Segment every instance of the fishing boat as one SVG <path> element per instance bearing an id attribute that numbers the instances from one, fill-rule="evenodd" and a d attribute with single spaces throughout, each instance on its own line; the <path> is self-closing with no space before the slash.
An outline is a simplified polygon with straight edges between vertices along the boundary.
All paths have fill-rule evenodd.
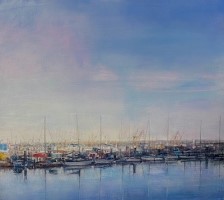
<path id="1" fill-rule="evenodd" d="M 159 162 L 164 161 L 164 157 L 150 156 L 145 156 L 141 157 L 141 160 L 145 162 Z"/>
<path id="2" fill-rule="evenodd" d="M 179 160 L 179 156 L 178 156 L 169 155 L 165 157 L 165 161 L 168 162 L 175 161 Z"/>
<path id="3" fill-rule="evenodd" d="M 125 161 L 129 163 L 136 162 L 141 162 L 141 158 L 129 157 L 130 158 L 126 158 Z"/>
<path id="4" fill-rule="evenodd" d="M 64 167 L 77 166 L 88 166 L 93 164 L 93 161 L 91 160 L 79 159 L 75 159 L 77 160 L 69 161 L 65 161 L 63 165 Z"/>
<path id="5" fill-rule="evenodd" d="M 25 166 L 24 165 L 24 161 L 22 160 L 17 160 L 13 162 L 13 167 L 16 168 L 24 168 Z"/>
<path id="6" fill-rule="evenodd" d="M 182 155 L 178 156 L 180 158 L 178 159 L 184 162 L 185 161 L 196 161 L 197 159 L 197 157 L 195 156 Z"/>
<path id="7" fill-rule="evenodd" d="M 155 161 L 155 157 L 153 156 L 142 156 L 141 159 L 143 162 L 154 162 Z"/>
<path id="8" fill-rule="evenodd" d="M 163 162 L 164 161 L 164 157 L 155 157 L 155 160 L 153 161 L 158 162 Z"/>

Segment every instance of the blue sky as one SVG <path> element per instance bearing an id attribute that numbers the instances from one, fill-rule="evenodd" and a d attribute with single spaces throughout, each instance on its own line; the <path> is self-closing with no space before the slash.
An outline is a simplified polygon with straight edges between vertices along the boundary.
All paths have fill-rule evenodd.
<path id="1" fill-rule="evenodd" d="M 140 1 L 128 0 L 100 0 L 96 1 L 64 0 L 34 1 L 16 0 L 7 1 L 3 0 L 0 4 L 0 92 L 0 132 L 4 140 L 10 139 L 33 140 L 40 140 L 43 129 L 43 117 L 47 117 L 49 131 L 51 135 L 50 140 L 54 138 L 68 140 L 75 137 L 74 129 L 75 125 L 74 116 L 76 112 L 79 119 L 82 140 L 94 137 L 97 138 L 99 134 L 99 119 L 101 114 L 104 137 L 108 139 L 116 138 L 120 133 L 120 121 L 123 120 L 123 138 L 127 137 L 130 125 L 132 136 L 139 130 L 146 130 L 147 120 L 151 119 L 151 136 L 155 139 L 165 139 L 168 114 L 170 118 L 170 138 L 179 130 L 185 139 L 194 139 L 199 137 L 200 120 L 202 120 L 203 134 L 204 139 L 215 139 L 218 134 L 218 124 L 219 116 L 224 114 L 224 3 L 220 0 L 190 0 L 186 1 L 178 0 L 144 0 Z"/>

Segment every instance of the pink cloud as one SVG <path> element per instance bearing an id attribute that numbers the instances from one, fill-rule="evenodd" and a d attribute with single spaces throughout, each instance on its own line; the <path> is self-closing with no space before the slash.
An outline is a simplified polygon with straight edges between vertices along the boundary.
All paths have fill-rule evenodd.
<path id="1" fill-rule="evenodd" d="M 74 15 L 67 15 L 60 13 L 57 15 L 52 15 L 52 11 L 44 10 L 35 19 L 31 29 L 22 27 L 16 24 L 12 24 L 2 23 L 0 33 L 0 44 L 5 48 L 2 48 L 1 53 L 0 69 L 5 78 L 22 78 L 40 75 L 41 76 L 45 73 L 55 74 L 56 77 L 64 74 L 70 78 L 76 77 L 77 78 L 88 77 L 91 66 L 90 65 L 90 60 L 89 45 L 86 39 L 86 35 L 81 33 L 88 33 L 89 28 L 88 19 L 84 16 L 78 14 Z M 72 20 L 74 24 L 70 25 Z M 55 16 L 55 18 L 51 17 Z"/>
<path id="2" fill-rule="evenodd" d="M 107 67 L 105 66 L 101 66 L 97 67 L 99 68 L 95 73 L 92 78 L 95 81 L 116 81 L 118 80 L 118 76 Z"/>

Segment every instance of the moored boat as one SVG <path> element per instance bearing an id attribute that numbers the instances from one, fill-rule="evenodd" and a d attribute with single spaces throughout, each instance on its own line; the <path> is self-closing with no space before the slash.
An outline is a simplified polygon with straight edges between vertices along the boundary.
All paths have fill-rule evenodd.
<path id="1" fill-rule="evenodd" d="M 91 160 L 77 160 L 73 161 L 65 161 L 63 165 L 64 167 L 75 166 L 86 166 L 94 164 L 93 163 L 93 161 Z"/>
<path id="2" fill-rule="evenodd" d="M 141 162 L 141 158 L 130 157 L 125 160 L 125 161 L 130 163 L 135 162 Z"/>
<path id="3" fill-rule="evenodd" d="M 195 155 L 194 157 L 193 155 L 191 156 L 180 155 L 179 158 L 181 161 L 193 161 L 198 160 Z"/>
<path id="4" fill-rule="evenodd" d="M 148 156 L 145 156 L 141 157 L 141 160 L 145 162 L 153 162 L 164 161 L 164 157 L 149 156 Z"/>
<path id="5" fill-rule="evenodd" d="M 155 157 L 153 156 L 142 156 L 141 159 L 143 162 L 154 162 L 155 161 Z"/>
<path id="6" fill-rule="evenodd" d="M 178 156 L 174 156 L 171 155 L 167 156 L 165 158 L 166 163 L 167 162 L 176 161 L 180 158 Z"/>

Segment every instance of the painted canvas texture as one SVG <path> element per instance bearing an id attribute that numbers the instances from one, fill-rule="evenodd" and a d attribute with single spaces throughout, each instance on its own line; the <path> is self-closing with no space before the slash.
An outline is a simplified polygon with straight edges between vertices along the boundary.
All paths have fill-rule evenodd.
<path id="1" fill-rule="evenodd" d="M 37 0 L 0 0 L 0 189 L 0 200 L 34 199 L 56 200 L 85 199 L 130 200 L 143 199 L 224 199 L 224 135 L 223 131 L 224 105 L 224 6 L 223 0 L 166 0 Z"/>

